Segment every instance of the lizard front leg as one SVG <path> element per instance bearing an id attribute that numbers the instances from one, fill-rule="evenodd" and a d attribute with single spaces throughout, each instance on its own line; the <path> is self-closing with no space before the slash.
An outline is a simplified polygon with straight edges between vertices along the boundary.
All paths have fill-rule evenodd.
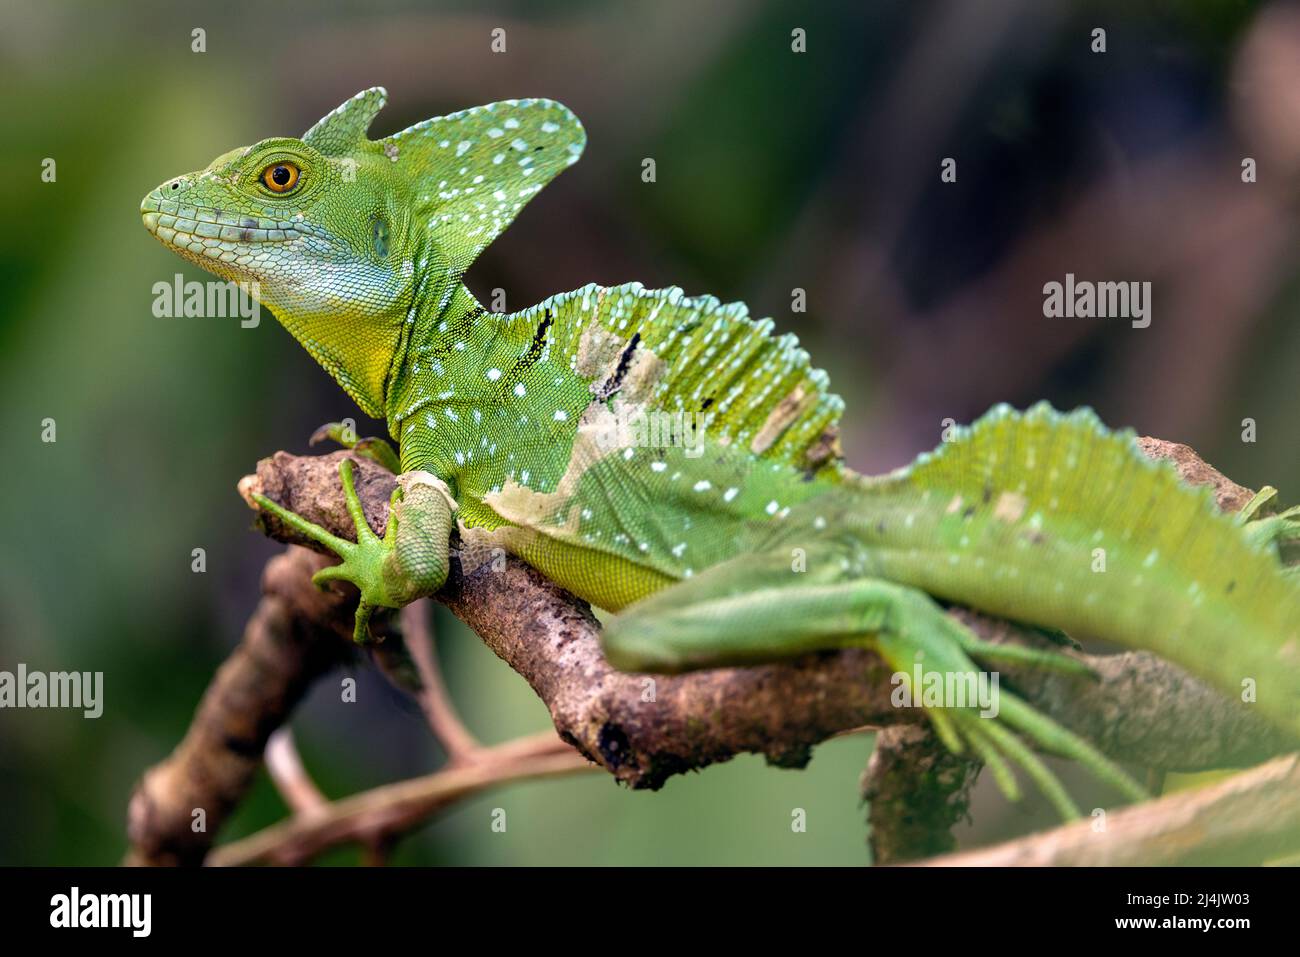
<path id="1" fill-rule="evenodd" d="M 344 458 L 338 466 L 347 508 L 356 528 L 356 542 L 346 540 L 257 493 L 252 496 L 259 508 L 269 512 L 301 534 L 327 547 L 341 558 L 339 564 L 322 569 L 312 579 L 319 588 L 339 579 L 353 583 L 360 591 L 353 638 L 360 643 L 370 640 L 369 622 L 376 607 L 398 608 L 436 592 L 445 582 L 448 571 L 449 537 L 457 505 L 446 484 L 428 472 L 416 471 L 401 474 L 391 499 L 388 523 L 382 539 L 369 527 L 354 486 L 353 461 Z"/>

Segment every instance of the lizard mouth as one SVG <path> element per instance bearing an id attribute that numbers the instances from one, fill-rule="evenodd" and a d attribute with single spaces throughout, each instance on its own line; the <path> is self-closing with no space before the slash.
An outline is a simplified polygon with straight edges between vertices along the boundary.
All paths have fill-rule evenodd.
<path id="1" fill-rule="evenodd" d="M 294 241 L 310 235 L 310 230 L 305 223 L 242 215 L 220 209 L 191 205 L 163 198 L 154 190 L 141 203 L 142 222 L 148 231 L 166 245 L 194 256 L 233 263 L 252 258 L 256 253 L 248 247 Z"/>

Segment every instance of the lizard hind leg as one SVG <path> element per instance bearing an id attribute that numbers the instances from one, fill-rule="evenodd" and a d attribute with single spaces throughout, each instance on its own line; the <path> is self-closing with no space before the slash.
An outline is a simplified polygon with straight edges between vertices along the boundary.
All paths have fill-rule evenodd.
<path id="1" fill-rule="evenodd" d="M 1096 749 L 1002 688 L 994 673 L 982 671 L 969 655 L 984 655 L 989 647 L 921 590 L 874 578 L 845 578 L 841 572 L 794 574 L 785 554 L 761 554 L 728 561 L 630 606 L 607 622 L 602 639 L 606 654 L 613 665 L 625 670 L 669 672 L 764 662 L 820 650 L 857 646 L 875 650 L 893 672 L 895 707 L 922 707 L 949 749 L 971 752 L 988 765 L 1002 791 L 1013 801 L 1019 794 L 1010 767 L 1018 767 L 1035 783 L 1064 818 L 1078 817 L 1078 811 L 1051 770 L 1034 753 L 1030 746 L 1072 758 L 1131 799 L 1146 797 L 1140 786 Z"/>
<path id="2" fill-rule="evenodd" d="M 912 705 L 922 704 L 933 721 L 935 714 L 947 714 L 957 733 L 994 772 L 998 785 L 1010 799 L 1016 798 L 995 763 L 990 763 L 988 749 L 1024 771 L 1065 821 L 1076 819 L 1080 814 L 1058 779 L 1029 747 L 1072 759 L 1130 800 L 1145 800 L 1146 792 L 1130 776 L 1091 745 L 1002 687 L 998 673 L 978 668 L 969 655 L 1085 675 L 1092 674 L 1083 664 L 1059 653 L 985 642 L 947 614 L 925 593 L 882 582 L 884 588 L 901 592 L 888 626 L 853 643 L 875 648 L 895 671 L 895 680 L 908 683 Z"/>

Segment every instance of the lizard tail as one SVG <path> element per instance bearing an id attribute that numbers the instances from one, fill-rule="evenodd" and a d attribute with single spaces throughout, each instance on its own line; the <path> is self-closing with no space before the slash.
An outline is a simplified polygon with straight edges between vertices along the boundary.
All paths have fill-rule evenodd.
<path id="1" fill-rule="evenodd" d="M 1141 452 L 1131 431 L 1111 432 L 1089 408 L 1063 415 L 1042 402 L 1023 414 L 1001 405 L 908 467 L 860 486 L 872 500 L 860 522 L 883 576 L 990 613 L 1149 650 L 1177 662 L 1228 693 L 1253 702 L 1275 723 L 1300 735 L 1300 577 L 1282 564 L 1279 542 L 1300 537 L 1293 511 L 1249 521 L 1218 511 L 1210 488 L 1185 485 L 1170 463 L 1150 459 Z"/>

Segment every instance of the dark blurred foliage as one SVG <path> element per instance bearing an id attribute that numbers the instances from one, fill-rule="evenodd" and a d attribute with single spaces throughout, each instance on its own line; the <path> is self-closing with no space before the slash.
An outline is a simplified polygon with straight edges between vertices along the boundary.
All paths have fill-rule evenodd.
<path id="1" fill-rule="evenodd" d="M 7 457 L 0 527 L 0 666 L 105 671 L 105 715 L 91 722 L 61 711 L 0 711 L 0 863 L 112 863 L 122 854 L 124 805 L 135 777 L 169 751 L 256 600 L 259 569 L 275 548 L 254 532 L 233 483 L 276 448 L 303 451 L 315 425 L 357 412 L 270 317 L 251 331 L 230 320 L 154 318 L 153 282 L 202 275 L 162 249 L 139 225 L 138 199 L 158 182 L 267 135 L 296 134 L 357 89 L 382 83 L 391 97 L 374 133 L 496 98 L 549 95 L 571 105 L 590 131 L 586 158 L 540 196 L 470 273 L 476 292 L 505 288 L 511 309 L 588 282 L 639 281 L 741 300 L 799 334 L 848 400 L 844 444 L 851 465 L 879 472 L 937 444 L 942 419 L 970 420 L 996 401 L 1094 405 L 1108 422 L 1191 444 L 1241 483 L 1300 489 L 1295 393 L 1300 364 L 1293 197 L 1300 158 L 1300 16 L 1292 6 L 1237 2 L 778 2 L 250 3 L 5 3 L 0 12 L 0 83 L 5 129 L 0 154 L 0 406 Z M 733 863 L 865 861 L 855 783 L 871 742 L 860 736 L 823 744 L 807 772 L 775 771 L 753 757 L 673 781 L 658 795 L 623 792 L 602 776 L 513 787 L 462 805 L 401 846 L 398 862 Z M 342 707 L 335 683 L 320 686 L 294 723 L 306 762 L 330 796 L 429 770 L 441 759 L 417 711 L 361 667 L 359 703 Z M 488 741 L 545 727 L 546 713 L 524 684 L 451 620 L 438 616 L 450 682 L 470 724 Z M 1140 331 L 1121 321 L 1044 319 L 1041 286 L 1069 272 L 1083 279 L 1153 281 L 1153 324 Z M 1014 807 L 982 789 L 968 840 L 987 841 L 1052 819 L 1036 800 Z M 284 813 L 265 781 L 230 830 L 245 834 Z M 491 808 L 509 809 L 509 833 L 491 833 Z M 808 834 L 790 833 L 793 807 L 809 811 Z M 1259 161 L 1259 183 L 1241 183 L 1242 157 Z M 940 159 L 957 158 L 958 182 L 940 183 Z M 507 29 L 507 53 L 489 52 L 492 28 Z M 808 53 L 790 52 L 792 28 L 807 30 Z M 1090 52 L 1092 28 L 1107 29 L 1107 53 Z M 207 549 L 207 573 L 190 572 L 192 548 Z M 808 313 L 791 314 L 793 288 L 807 290 Z M 207 53 L 190 52 L 192 28 L 207 30 Z M 57 443 L 39 441 L 44 418 L 57 420 Z M 57 183 L 40 181 L 43 158 L 57 160 Z M 1258 442 L 1240 441 L 1245 417 L 1258 422 Z M 656 159 L 657 183 L 640 180 L 644 157 Z M 1081 800 L 1103 799 L 1071 774 Z"/>

